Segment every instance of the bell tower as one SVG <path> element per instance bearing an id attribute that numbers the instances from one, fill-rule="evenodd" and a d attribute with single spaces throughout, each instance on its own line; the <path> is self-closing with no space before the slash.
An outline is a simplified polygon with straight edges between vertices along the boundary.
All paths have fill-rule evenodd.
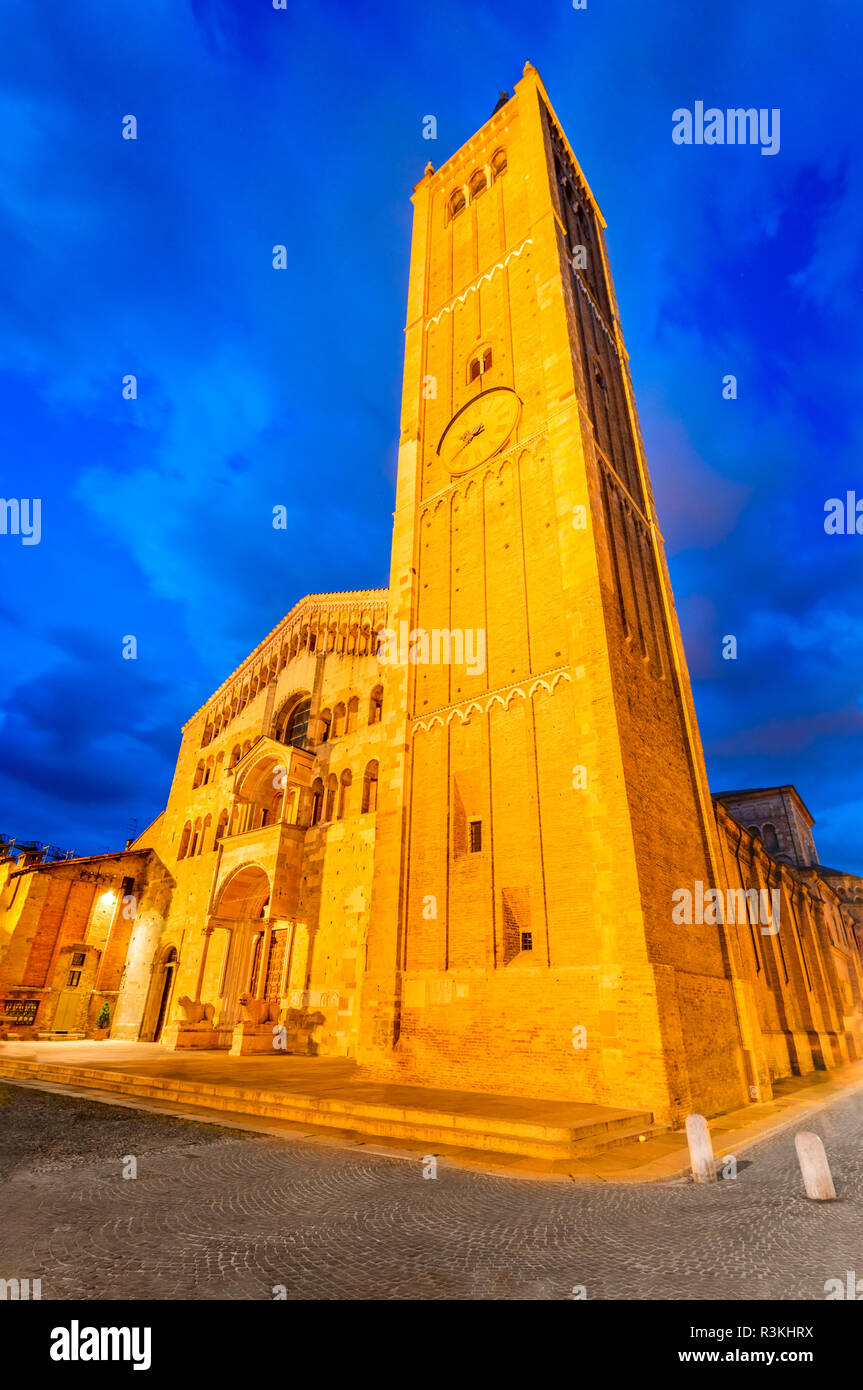
<path id="1" fill-rule="evenodd" d="M 672 924 L 672 893 L 697 881 L 720 886 L 715 830 L 691 694 L 647 470 L 599 211 L 535 70 L 529 63 L 520 82 L 476 135 L 435 172 L 429 167 L 416 188 L 391 576 L 384 718 L 389 763 L 381 766 L 374 881 L 363 987 L 360 1060 L 385 1075 L 445 1086 L 652 1108 L 658 1118 L 730 1108 L 746 1101 L 749 1061 L 721 928 Z"/>

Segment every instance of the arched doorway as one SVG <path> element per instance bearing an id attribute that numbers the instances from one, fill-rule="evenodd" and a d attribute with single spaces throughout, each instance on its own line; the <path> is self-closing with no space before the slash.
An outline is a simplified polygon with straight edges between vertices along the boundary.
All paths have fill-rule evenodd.
<path id="1" fill-rule="evenodd" d="M 178 963 L 178 953 L 173 945 L 162 947 L 153 964 L 151 981 L 139 1037 L 141 1041 L 158 1041 L 169 1018 L 173 987 L 176 979 Z"/>
<path id="2" fill-rule="evenodd" d="M 176 949 L 172 947 L 167 954 L 163 962 L 164 978 L 154 1034 L 154 1041 L 158 1041 L 167 1018 L 176 969 L 177 959 Z"/>
<path id="3" fill-rule="evenodd" d="M 210 924 L 227 930 L 229 938 L 222 976 L 217 1022 L 220 1029 L 231 1028 L 237 1022 L 240 995 L 253 988 L 252 975 L 256 965 L 260 966 L 260 951 L 267 928 L 270 897 L 269 877 L 259 865 L 246 865 L 232 875 L 220 891 Z M 253 958 L 257 947 L 258 959 Z"/>

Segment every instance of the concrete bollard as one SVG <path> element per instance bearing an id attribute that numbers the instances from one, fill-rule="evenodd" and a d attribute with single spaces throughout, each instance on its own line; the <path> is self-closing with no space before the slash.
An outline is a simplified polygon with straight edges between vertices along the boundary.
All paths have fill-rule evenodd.
<path id="1" fill-rule="evenodd" d="M 696 1182 L 708 1183 L 717 1181 L 716 1166 L 712 1143 L 706 1119 L 701 1114 L 692 1114 L 687 1117 L 685 1125 L 689 1149 L 690 1160 L 693 1177 Z"/>
<path id="2" fill-rule="evenodd" d="M 823 1201 L 836 1199 L 836 1194 L 824 1145 L 820 1137 L 813 1132 L 801 1131 L 795 1137 L 795 1145 L 807 1196 L 811 1200 Z"/>

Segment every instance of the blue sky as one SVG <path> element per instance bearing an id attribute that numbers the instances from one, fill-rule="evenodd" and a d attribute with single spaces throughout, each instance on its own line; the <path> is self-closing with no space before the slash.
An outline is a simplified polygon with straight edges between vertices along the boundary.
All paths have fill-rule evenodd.
<path id="1" fill-rule="evenodd" d="M 583 12 L 566 3 L 289 3 L 283 12 L 260 0 L 149 0 L 146 6 L 79 0 L 75 6 L 3 6 L 0 12 L 0 494 L 42 498 L 42 543 L 0 535 L 0 830 L 88 853 L 119 845 L 164 805 L 183 722 L 303 593 L 387 583 L 410 231 L 410 193 L 428 158 L 439 165 L 482 124 L 529 59 L 536 65 L 607 220 L 612 265 L 713 788 L 795 783 L 813 813 L 822 861 L 863 872 L 863 601 L 863 537 L 824 534 L 824 501 L 863 488 L 859 407 L 863 153 L 856 59 L 863 45 L 863 11 L 855 1 L 702 4 L 591 0 Z M 675 146 L 671 112 L 701 99 L 708 105 L 781 109 L 781 151 L 770 158 L 756 148 Z M 273 244 L 287 245 L 291 269 L 272 271 Z M 272 530 L 273 505 L 288 506 L 289 530 Z M 138 376 L 138 401 L 121 399 L 124 374 Z M 738 660 L 721 660 L 723 635 L 738 637 Z M 738 400 L 721 399 L 725 374 L 738 376 Z M 437 116 L 438 141 L 422 140 L 424 115 Z M 122 117 L 137 117 L 138 140 L 121 139 Z M 122 660 L 124 635 L 136 635 L 138 660 Z"/>

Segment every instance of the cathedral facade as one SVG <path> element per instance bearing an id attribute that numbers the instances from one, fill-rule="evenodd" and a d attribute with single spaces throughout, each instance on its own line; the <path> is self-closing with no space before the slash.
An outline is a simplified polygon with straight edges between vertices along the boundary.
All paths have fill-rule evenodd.
<path id="1" fill-rule="evenodd" d="M 863 1050 L 860 940 L 863 882 L 819 866 L 808 812 L 793 787 L 711 796 L 641 436 L 600 213 L 536 72 L 532 66 L 467 145 L 416 185 L 390 588 L 305 597 L 186 724 L 166 811 L 123 853 L 85 861 L 21 864 L 0 881 L 7 944 L 0 965 L 7 1032 L 86 1034 L 107 1002 L 113 1038 L 275 1057 L 280 1050 L 355 1058 L 370 1075 L 425 1084 L 649 1108 L 662 1123 L 769 1098 L 775 1079 L 856 1058 Z M 20 1006 L 28 999 L 42 1011 L 22 1024 Z"/>

